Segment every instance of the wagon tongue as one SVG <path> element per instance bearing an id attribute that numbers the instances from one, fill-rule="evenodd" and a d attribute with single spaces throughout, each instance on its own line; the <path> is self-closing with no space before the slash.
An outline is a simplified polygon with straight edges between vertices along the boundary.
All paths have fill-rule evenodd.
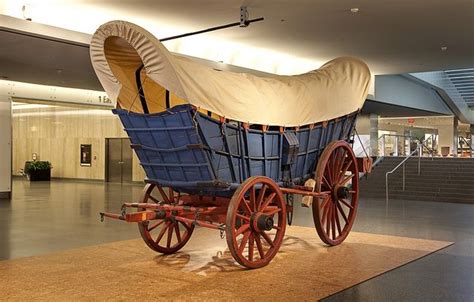
<path id="1" fill-rule="evenodd" d="M 149 211 L 137 211 L 139 212 L 127 213 L 122 212 L 121 214 L 103 212 L 99 212 L 101 221 L 103 222 L 105 217 L 114 219 L 123 220 L 129 222 L 140 222 L 148 220 L 159 219 L 159 217 L 160 213 Z"/>

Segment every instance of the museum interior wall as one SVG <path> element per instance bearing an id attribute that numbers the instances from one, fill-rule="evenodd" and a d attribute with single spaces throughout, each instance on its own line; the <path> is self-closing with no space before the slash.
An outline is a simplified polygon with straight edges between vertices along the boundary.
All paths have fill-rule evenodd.
<path id="1" fill-rule="evenodd" d="M 59 178 L 71 178 L 97 180 L 104 180 L 106 156 L 105 143 L 105 138 L 123 138 L 127 137 L 118 118 L 112 114 L 111 110 L 98 109 L 94 107 L 76 106 L 62 106 L 38 104 L 14 103 L 13 108 L 13 175 L 20 175 L 20 171 L 24 168 L 25 161 L 31 160 L 34 152 L 39 160 L 50 161 L 53 167 L 52 172 L 52 177 Z M 81 144 L 91 144 L 92 166 L 80 166 L 80 150 Z M 132 166 L 133 181 L 143 181 L 145 175 L 134 154 Z"/>
<path id="2" fill-rule="evenodd" d="M 449 147 L 450 150 L 453 150 L 454 117 L 451 116 L 447 117 L 436 117 L 432 116 L 430 117 L 400 118 L 380 118 L 379 125 L 379 130 L 396 134 L 401 134 L 410 135 L 418 137 L 423 134 L 427 135 L 436 134 L 438 141 L 437 146 L 438 153 L 441 154 L 441 147 Z"/>

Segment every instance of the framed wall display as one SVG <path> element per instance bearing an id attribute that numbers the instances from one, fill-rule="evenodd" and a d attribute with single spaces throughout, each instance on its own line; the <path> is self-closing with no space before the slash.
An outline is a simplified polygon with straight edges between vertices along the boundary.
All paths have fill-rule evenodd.
<path id="1" fill-rule="evenodd" d="M 90 144 L 81 144 L 80 149 L 80 165 L 83 166 L 91 166 L 92 162 L 92 156 L 91 149 L 92 145 Z"/>

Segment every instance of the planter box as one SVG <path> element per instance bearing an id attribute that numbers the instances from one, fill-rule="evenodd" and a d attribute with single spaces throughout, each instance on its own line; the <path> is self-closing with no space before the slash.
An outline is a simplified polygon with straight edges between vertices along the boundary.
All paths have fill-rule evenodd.
<path id="1" fill-rule="evenodd" d="M 28 179 L 31 181 L 50 181 L 51 179 L 51 169 L 46 169 L 48 170 L 32 170 L 28 175 Z"/>

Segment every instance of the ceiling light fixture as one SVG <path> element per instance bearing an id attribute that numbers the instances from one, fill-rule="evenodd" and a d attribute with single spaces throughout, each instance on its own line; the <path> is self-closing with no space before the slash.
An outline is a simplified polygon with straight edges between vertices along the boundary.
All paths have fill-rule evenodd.
<path id="1" fill-rule="evenodd" d="M 448 50 L 448 47 L 446 46 L 442 46 L 441 48 L 441 52 L 442 50 L 443 52 Z"/>
<path id="2" fill-rule="evenodd" d="M 352 8 L 349 10 L 353 13 L 355 13 L 359 12 L 359 8 Z"/>

